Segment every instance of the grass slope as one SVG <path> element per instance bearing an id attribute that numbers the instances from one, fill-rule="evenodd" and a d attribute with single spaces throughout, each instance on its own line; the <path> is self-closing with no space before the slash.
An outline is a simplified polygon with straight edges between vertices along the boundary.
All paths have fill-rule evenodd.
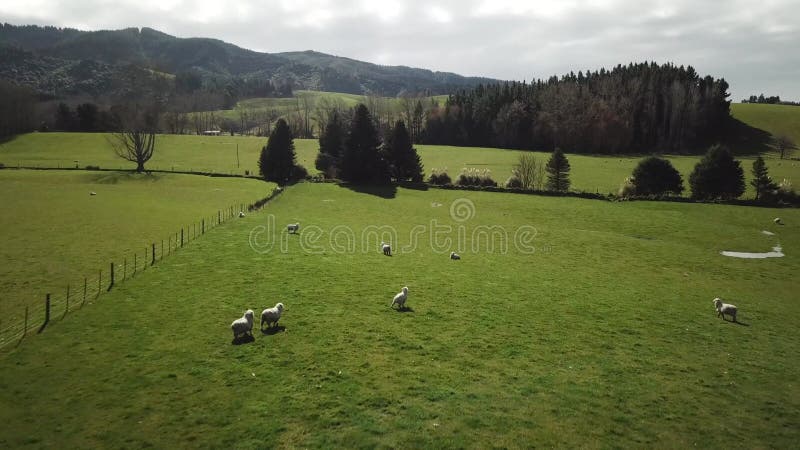
<path id="1" fill-rule="evenodd" d="M 172 174 L 137 175 L 130 173 L 106 172 L 2 170 L 0 174 L 0 201 L 6 213 L 0 216 L 0 299 L 0 320 L 18 320 L 24 314 L 24 305 L 41 306 L 46 292 L 54 293 L 63 302 L 67 283 L 71 284 L 73 295 L 83 290 L 83 280 L 86 275 L 96 281 L 99 268 L 108 276 L 109 262 L 115 261 L 121 279 L 123 258 L 129 258 L 128 267 L 132 273 L 134 251 L 138 254 L 138 264 L 143 263 L 144 251 L 153 242 L 161 243 L 182 228 L 217 215 L 219 209 L 250 202 L 266 197 L 275 185 L 250 179 L 217 178 Z M 92 190 L 98 195 L 89 196 Z M 188 229 L 185 238 L 190 236 Z"/>
<path id="2" fill-rule="evenodd" d="M 781 134 L 787 135 L 794 141 L 796 145 L 800 145 L 800 107 L 784 105 L 754 104 L 747 104 L 735 103 L 731 105 L 731 113 L 733 117 L 755 128 L 766 131 L 774 136 Z"/>
<path id="3" fill-rule="evenodd" d="M 800 388 L 797 383 L 800 313 L 793 278 L 800 266 L 800 211 L 781 211 L 787 226 L 774 226 L 770 209 L 648 202 L 614 203 L 505 194 L 399 190 L 392 200 L 331 185 L 302 184 L 291 188 L 260 213 L 227 224 L 155 267 L 0 357 L 0 444 L 4 447 L 317 447 L 612 447 L 789 448 L 800 439 Z M 253 342 L 232 347 L 229 323 L 247 308 L 260 309 L 280 301 L 286 303 L 281 332 L 257 336 Z M 510 233 L 524 225 L 536 227 L 535 253 L 491 251 L 484 241 L 474 253 L 471 237 L 478 227 L 495 225 Z M 395 257 L 382 257 L 374 239 L 343 253 L 348 228 L 358 237 L 369 225 L 396 226 Z M 776 242 L 760 230 L 776 231 L 787 255 L 786 259 L 740 260 L 719 256 L 720 249 L 764 251 Z M 249 245 L 255 229 L 272 222 L 279 228 L 299 219 L 304 227 L 297 237 L 278 232 L 272 251 L 265 251 L 269 233 L 256 235 L 257 252 Z M 717 319 L 710 300 L 718 295 L 739 305 L 741 326 Z M 389 300 L 403 284 L 410 287 L 409 313 L 389 310 Z M 464 196 L 475 206 L 459 201 L 465 222 L 452 219 L 449 206 Z M 449 261 L 445 252 L 458 247 L 463 228 L 463 261 Z"/>

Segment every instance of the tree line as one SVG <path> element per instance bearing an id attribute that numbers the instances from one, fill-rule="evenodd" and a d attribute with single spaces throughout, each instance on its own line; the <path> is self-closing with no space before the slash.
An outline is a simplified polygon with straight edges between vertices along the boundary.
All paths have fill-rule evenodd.
<path id="1" fill-rule="evenodd" d="M 433 109 L 427 117 L 422 142 L 432 144 L 530 149 L 559 147 L 570 153 L 620 153 L 660 151 L 685 152 L 696 149 L 719 138 L 720 126 L 729 119 L 728 83 L 723 79 L 715 79 L 710 76 L 701 77 L 693 68 L 669 64 L 641 63 L 618 66 L 610 70 L 580 72 L 528 83 L 511 82 L 478 86 L 471 90 L 462 90 L 450 96 L 444 107 Z"/>

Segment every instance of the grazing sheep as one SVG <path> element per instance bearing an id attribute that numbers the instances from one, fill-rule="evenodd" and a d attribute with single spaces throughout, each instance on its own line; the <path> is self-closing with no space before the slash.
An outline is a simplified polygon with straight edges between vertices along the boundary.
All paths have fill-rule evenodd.
<path id="1" fill-rule="evenodd" d="M 300 223 L 298 222 L 299 223 L 288 224 L 287 227 L 287 231 L 290 233 L 296 233 L 298 232 L 300 227 Z"/>
<path id="2" fill-rule="evenodd" d="M 242 211 L 239 212 L 239 217 L 242 218 L 246 217 L 245 216 L 245 213 Z"/>
<path id="3" fill-rule="evenodd" d="M 451 252 L 450 257 L 451 260 L 459 260 L 462 258 L 457 253 L 453 252 Z"/>
<path id="4" fill-rule="evenodd" d="M 265 309 L 262 313 L 261 318 L 261 330 L 265 322 L 270 329 L 273 323 L 276 327 L 279 320 L 284 309 L 284 305 L 281 303 L 277 303 L 274 307 Z"/>
<path id="5" fill-rule="evenodd" d="M 782 225 L 782 221 L 781 218 L 777 217 L 774 219 L 774 223 L 780 225 Z"/>
<path id="6" fill-rule="evenodd" d="M 381 242 L 381 247 L 384 255 L 388 256 L 392 256 L 391 253 L 391 248 L 390 244 L 384 243 L 386 242 Z"/>
<path id="7" fill-rule="evenodd" d="M 725 314 L 731 315 L 733 323 L 737 321 L 736 317 L 737 313 L 737 307 L 731 304 L 727 304 L 722 302 L 721 298 L 714 298 L 713 302 L 718 313 L 718 317 L 721 315 L 724 321 L 725 319 Z"/>
<path id="8" fill-rule="evenodd" d="M 242 318 L 237 319 L 231 323 L 231 327 L 233 334 L 234 339 L 243 334 L 252 336 L 252 330 L 254 319 L 254 312 L 248 309 L 244 314 Z"/>
<path id="9" fill-rule="evenodd" d="M 403 309 L 408 296 L 408 287 L 403 287 L 401 292 L 394 296 L 390 307 L 394 307 L 394 305 L 398 305 L 399 309 Z"/>
<path id="10" fill-rule="evenodd" d="M 90 196 L 94 196 L 97 195 L 96 192 L 92 191 L 90 192 Z"/>

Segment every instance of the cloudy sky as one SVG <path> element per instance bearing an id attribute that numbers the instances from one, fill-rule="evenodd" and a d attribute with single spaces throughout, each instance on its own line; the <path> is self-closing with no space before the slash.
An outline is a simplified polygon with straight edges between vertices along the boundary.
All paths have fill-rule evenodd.
<path id="1" fill-rule="evenodd" d="M 699 73 L 727 79 L 731 86 L 731 99 L 737 101 L 751 94 L 779 95 L 782 99 L 800 101 L 800 0 L 528 0 L 422 0 L 400 1 L 374 0 L 243 0 L 225 1 L 149 0 L 3 0 L 0 4 L 0 21 L 16 24 L 52 25 L 90 30 L 148 26 L 179 37 L 213 37 L 253 50 L 268 52 L 313 50 L 381 64 L 404 65 L 502 79 L 525 80 L 643 60 L 692 65 Z"/>

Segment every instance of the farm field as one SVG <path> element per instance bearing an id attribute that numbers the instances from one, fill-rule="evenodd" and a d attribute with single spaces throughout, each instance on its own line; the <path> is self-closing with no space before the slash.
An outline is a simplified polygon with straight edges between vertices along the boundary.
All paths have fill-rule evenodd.
<path id="1" fill-rule="evenodd" d="M 268 196 L 275 185 L 257 180 L 156 173 L 144 176 L 126 172 L 2 170 L 0 175 L 0 202 L 6 212 L 0 219 L 0 303 L 0 316 L 5 324 L 22 317 L 26 304 L 41 309 L 46 292 L 52 293 L 63 303 L 67 284 L 71 284 L 73 294 L 82 295 L 84 277 L 93 278 L 95 283 L 100 269 L 108 276 L 110 262 L 116 262 L 121 280 L 123 259 L 128 258 L 128 268 L 132 274 L 134 253 L 138 253 L 139 271 L 144 261 L 145 251 L 155 241 L 160 248 L 162 238 L 169 246 L 169 237 L 179 231 L 186 227 L 186 240 L 194 234 L 188 228 L 205 217 L 210 224 L 212 215 L 216 220 L 218 210 L 243 203 L 247 204 Z"/>
<path id="2" fill-rule="evenodd" d="M 196 171 L 232 174 L 258 173 L 257 159 L 261 149 L 266 143 L 266 138 L 235 136 L 210 137 L 183 135 L 159 135 L 157 142 L 157 152 L 145 168 L 153 170 Z M 105 168 L 134 169 L 136 164 L 124 161 L 115 156 L 109 147 L 104 134 L 78 133 L 33 133 L 18 137 L 0 145 L 0 161 L 9 166 L 56 167 L 74 167 L 77 159 L 78 166 L 95 165 Z M 502 185 L 509 177 L 520 151 L 488 148 L 416 145 L 427 174 L 432 168 L 446 169 L 454 180 L 464 167 L 489 168 L 494 179 Z M 568 155 L 572 167 L 571 176 L 573 190 L 615 194 L 625 178 L 631 174 L 641 156 L 606 156 Z M 776 180 L 787 178 L 795 182 L 800 179 L 800 161 L 766 158 L 770 174 Z M 295 139 L 298 163 L 304 165 L 312 174 L 318 172 L 313 168 L 319 146 L 317 140 Z M 698 156 L 668 156 L 682 174 L 688 195 L 688 177 L 699 158 Z M 753 157 L 740 157 L 745 173 L 745 178 L 749 180 Z M 540 162 L 546 163 L 549 153 L 534 152 Z M 752 197 L 754 193 L 749 183 L 745 197 Z M 239 168 L 236 156 L 237 144 L 239 153 Z"/>
<path id="3" fill-rule="evenodd" d="M 751 126 L 768 132 L 773 135 L 784 134 L 792 138 L 796 145 L 800 145 L 800 107 L 787 105 L 751 104 L 731 103 L 731 115 L 735 118 Z M 796 150 L 794 156 L 800 156 Z"/>
<path id="4" fill-rule="evenodd" d="M 0 447 L 37 447 L 319 447 L 547 447 L 792 448 L 800 437 L 800 387 L 797 383 L 800 309 L 794 277 L 800 267 L 800 211 L 715 205 L 638 202 L 619 203 L 496 193 L 405 189 L 357 192 L 334 185 L 304 183 L 289 188 L 260 212 L 225 224 L 152 268 L 0 356 Z M 230 322 L 249 307 L 258 312 L 280 301 L 287 306 L 277 332 L 254 332 L 254 342 L 231 346 Z M 723 257 L 719 250 L 766 251 L 779 241 L 787 257 L 750 261 Z M 738 305 L 740 325 L 718 319 L 710 300 L 718 296 Z M 390 298 L 403 286 L 409 286 L 408 312 L 390 310 Z M 380 238 L 391 238 L 396 254 L 387 258 L 377 250 Z M 286 235 L 285 224 L 300 221 L 300 234 Z M 459 250 L 462 261 L 449 261 L 450 250 Z M 780 213 L 786 226 L 771 222 Z"/>

